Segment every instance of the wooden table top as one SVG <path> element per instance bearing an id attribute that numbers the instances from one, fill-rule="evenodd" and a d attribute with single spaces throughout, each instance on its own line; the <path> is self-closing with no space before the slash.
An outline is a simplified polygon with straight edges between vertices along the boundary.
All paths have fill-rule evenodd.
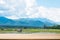
<path id="1" fill-rule="evenodd" d="M 45 34 L 40 33 L 42 34 L 38 33 L 35 33 L 31 34 L 0 34 L 0 39 L 60 39 L 60 34 L 47 34 L 49 33 Z"/>

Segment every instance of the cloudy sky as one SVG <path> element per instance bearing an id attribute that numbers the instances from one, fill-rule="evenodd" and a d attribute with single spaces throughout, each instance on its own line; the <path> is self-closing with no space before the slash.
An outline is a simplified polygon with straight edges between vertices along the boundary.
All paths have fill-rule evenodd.
<path id="1" fill-rule="evenodd" d="M 60 22 L 60 0 L 0 0 L 0 16 L 4 16 L 8 18 L 13 19 L 26 18 L 47 18 L 56 22 Z"/>

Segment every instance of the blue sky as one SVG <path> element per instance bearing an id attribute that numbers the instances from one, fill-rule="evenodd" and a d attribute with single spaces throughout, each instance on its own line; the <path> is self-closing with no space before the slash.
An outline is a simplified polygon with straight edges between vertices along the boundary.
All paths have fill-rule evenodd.
<path id="1" fill-rule="evenodd" d="M 16 20 L 14 19 L 25 18 L 46 18 L 56 22 L 60 22 L 60 17 L 59 19 L 60 15 L 60 0 L 0 0 L 0 16 L 4 16 L 8 18 L 12 19 Z"/>
<path id="2" fill-rule="evenodd" d="M 54 7 L 58 8 L 59 7 L 60 9 L 60 5 L 58 4 L 60 4 L 60 0 L 37 0 L 38 5 L 40 6 L 41 4 L 41 6 L 50 7 Z"/>

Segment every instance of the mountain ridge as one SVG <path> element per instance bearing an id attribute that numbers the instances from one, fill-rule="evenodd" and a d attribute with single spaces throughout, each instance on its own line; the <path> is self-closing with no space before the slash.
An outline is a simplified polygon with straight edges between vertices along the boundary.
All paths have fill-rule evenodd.
<path id="1" fill-rule="evenodd" d="M 44 18 L 23 18 L 16 20 L 9 19 L 5 17 L 0 17 L 0 25 L 4 25 L 17 26 L 26 26 L 39 27 L 44 27 L 44 25 L 48 26 L 52 26 L 56 23 L 53 22 L 52 24 L 52 21 L 48 19 Z"/>

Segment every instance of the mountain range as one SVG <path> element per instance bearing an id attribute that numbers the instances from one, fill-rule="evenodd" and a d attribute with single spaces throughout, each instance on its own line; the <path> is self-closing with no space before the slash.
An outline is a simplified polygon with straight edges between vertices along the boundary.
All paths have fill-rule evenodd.
<path id="1" fill-rule="evenodd" d="M 21 18 L 17 20 L 7 19 L 9 18 L 4 17 L 0 17 L 0 26 L 4 26 L 2 25 L 7 26 L 5 25 L 14 26 L 24 26 L 31 27 L 29 26 L 36 27 L 44 27 L 44 25 L 47 26 L 51 26 L 55 25 L 55 22 L 52 21 L 48 19 L 44 18 Z"/>

